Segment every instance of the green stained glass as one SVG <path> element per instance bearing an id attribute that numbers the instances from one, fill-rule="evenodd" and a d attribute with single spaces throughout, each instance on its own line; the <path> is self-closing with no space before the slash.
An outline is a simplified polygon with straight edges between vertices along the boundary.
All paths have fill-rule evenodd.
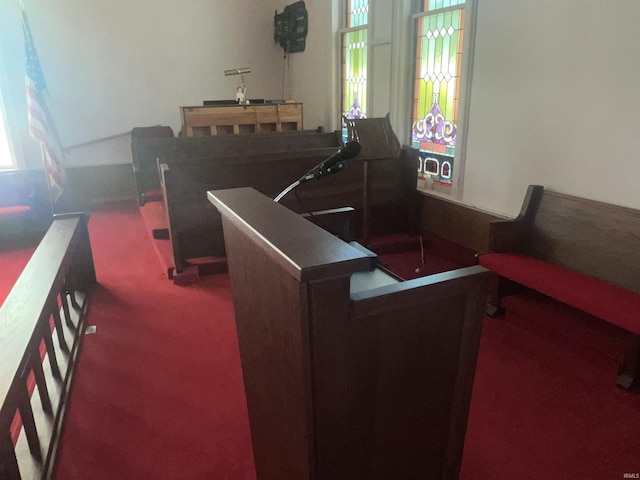
<path id="1" fill-rule="evenodd" d="M 452 15 L 451 24 L 455 29 L 460 29 L 461 27 L 461 16 L 459 15 Z"/>
<path id="2" fill-rule="evenodd" d="M 436 10 L 465 4 L 465 0 L 423 0 L 423 6 L 422 11 L 427 12 Z"/>
<path id="3" fill-rule="evenodd" d="M 435 48 L 434 46 L 435 56 L 435 66 L 434 73 L 441 73 L 443 70 L 442 60 L 443 54 L 443 41 L 442 37 L 438 36 L 434 42 Z"/>
<path id="4" fill-rule="evenodd" d="M 464 0 L 432 0 L 424 2 L 424 11 L 433 12 L 419 18 L 417 22 L 417 47 L 415 90 L 417 97 L 414 101 L 412 144 L 417 145 L 424 156 L 423 165 L 430 165 L 421 173 L 445 185 L 451 185 L 457 126 L 458 95 L 460 78 L 459 63 L 462 46 L 463 9 L 448 8 L 463 4 Z M 437 9 L 449 9 L 438 13 Z"/>
<path id="5" fill-rule="evenodd" d="M 435 16 L 436 20 L 436 27 L 438 31 L 437 33 L 444 27 L 444 23 L 445 15 L 447 14 L 440 14 L 442 15 L 437 15 Z"/>
<path id="6" fill-rule="evenodd" d="M 367 30 L 363 29 L 343 34 L 343 58 L 342 99 L 342 111 L 344 115 L 350 118 L 364 118 L 366 114 L 367 82 Z"/>
<path id="7" fill-rule="evenodd" d="M 347 28 L 364 26 L 368 24 L 369 0 L 348 0 L 347 3 L 347 23 L 346 21 Z"/>
<path id="8" fill-rule="evenodd" d="M 449 73 L 451 72 L 451 64 L 452 60 L 451 58 L 450 43 L 451 36 L 444 36 L 442 39 L 442 60 L 441 58 L 442 64 L 441 71 Z"/>

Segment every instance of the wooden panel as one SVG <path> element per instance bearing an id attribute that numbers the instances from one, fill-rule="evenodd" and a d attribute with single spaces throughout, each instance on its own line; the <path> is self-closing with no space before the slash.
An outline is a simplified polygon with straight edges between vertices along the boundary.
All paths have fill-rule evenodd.
<path id="1" fill-rule="evenodd" d="M 170 163 L 169 169 L 163 172 L 164 178 L 163 195 L 165 199 L 175 264 L 179 272 L 188 258 L 225 255 L 225 251 L 219 214 L 207 200 L 206 194 L 207 190 L 251 186 L 272 198 L 306 171 L 336 151 L 332 148 L 315 150 L 283 152 L 278 154 L 218 158 L 214 161 L 193 161 Z M 283 204 L 290 205 L 291 200 L 287 199 Z M 342 206 L 331 203 L 326 207 Z"/>
<path id="2" fill-rule="evenodd" d="M 348 276 L 351 272 L 370 268 L 369 257 L 282 206 L 274 203 L 251 188 L 209 192 L 209 197 L 221 211 L 225 223 L 224 230 L 234 300 L 235 314 L 256 467 L 260 480 L 315 479 L 315 453 L 312 438 L 313 430 L 312 391 L 310 368 L 310 348 L 306 281 L 326 277 L 334 278 L 342 288 L 342 298 L 348 295 Z M 349 304 L 338 302 L 344 309 Z M 332 304 L 327 297 L 325 303 Z"/>
<path id="3" fill-rule="evenodd" d="M 351 337 L 353 354 L 351 375 L 353 383 L 348 416 L 361 425 L 368 425 L 368 429 L 358 431 L 358 438 L 351 438 L 335 450 L 326 450 L 323 464 L 333 465 L 333 470 L 324 478 L 380 479 L 394 478 L 413 479 L 453 479 L 458 477 L 461 460 L 482 323 L 488 272 L 479 266 L 463 269 L 388 286 L 368 292 L 353 295 Z M 367 459 L 368 468 L 355 469 L 352 476 L 342 475 L 340 465 L 356 454 Z M 330 433 L 344 439 L 351 435 L 347 427 L 336 424 Z M 335 442 L 319 443 L 334 446 Z M 332 341 L 328 335 L 324 342 Z"/>
<path id="4" fill-rule="evenodd" d="M 268 196 L 273 198 L 307 171 L 334 153 L 334 148 L 279 152 L 257 155 L 238 155 L 205 160 L 168 161 L 169 171 L 164 172 L 164 193 L 172 238 L 176 266 L 180 272 L 187 258 L 225 255 L 219 216 L 206 200 L 205 192 L 209 190 L 249 186 Z M 295 192 L 282 199 L 280 203 L 299 213 L 350 206 L 354 208 L 354 231 L 357 237 L 362 234 L 364 163 L 356 158 L 349 161 L 345 169 L 340 173 L 304 183 Z M 413 190 L 406 178 L 416 174 L 412 166 L 412 150 L 404 150 L 400 159 L 372 161 L 370 170 L 375 179 L 369 195 L 374 199 L 370 214 L 378 220 L 374 225 L 373 233 L 387 231 L 406 231 L 410 222 L 408 200 Z"/>
<path id="5" fill-rule="evenodd" d="M 261 472 L 260 479 L 311 479 L 310 468 L 313 454 L 312 447 L 306 440 L 311 434 L 311 416 L 308 406 L 311 402 L 308 369 L 308 329 L 303 314 L 306 310 L 304 287 L 282 268 L 274 268 L 266 253 L 233 225 L 225 225 L 225 242 L 229 245 L 228 259 L 230 268 L 235 273 L 230 277 L 234 298 L 236 326 L 239 343 L 256 470 Z"/>
<path id="6" fill-rule="evenodd" d="M 210 106 L 180 107 L 184 134 L 189 137 L 201 135 L 217 135 L 221 133 L 226 133 L 239 134 L 242 126 L 252 126 L 251 130 L 255 133 L 260 133 L 264 126 L 268 131 L 303 130 L 303 109 L 302 104 L 296 103 L 272 105 Z M 230 127 L 230 129 L 221 129 L 217 127 Z"/>
<path id="7" fill-rule="evenodd" d="M 640 256 L 638 252 L 640 244 L 640 210 L 636 210 L 545 190 L 533 221 L 528 253 L 535 257 L 600 279 L 640 293 Z"/>
<path id="8" fill-rule="evenodd" d="M 506 218 L 482 210 L 432 195 L 420 193 L 420 216 L 419 225 L 421 230 L 431 232 L 445 239 L 463 246 L 477 252 L 489 252 L 490 223 Z"/>
<path id="9" fill-rule="evenodd" d="M 88 210 L 92 204 L 103 202 L 133 199 L 136 195 L 134 174 L 130 164 L 113 164 L 111 165 L 98 165 L 78 167 L 67 167 L 65 171 L 68 179 L 68 184 L 78 198 Z"/>
<path id="10" fill-rule="evenodd" d="M 222 213 L 229 265 L 258 480 L 291 478 L 323 480 L 452 479 L 458 478 L 481 330 L 488 272 L 479 266 L 350 294 L 350 274 L 370 268 L 370 255 L 346 244 L 249 188 L 209 192 L 209 198 Z"/>
<path id="11" fill-rule="evenodd" d="M 315 131 L 298 131 L 278 133 L 264 133 L 260 135 L 242 135 L 218 136 L 199 138 L 190 137 L 172 138 L 140 138 L 132 139 L 132 149 L 133 165 L 140 204 L 144 204 L 145 193 L 160 188 L 160 184 L 157 166 L 157 160 L 171 159 L 175 161 L 186 159 L 208 159 L 224 156 L 306 149 L 333 147 L 337 150 L 341 144 L 341 138 L 339 132 L 322 133 Z"/>

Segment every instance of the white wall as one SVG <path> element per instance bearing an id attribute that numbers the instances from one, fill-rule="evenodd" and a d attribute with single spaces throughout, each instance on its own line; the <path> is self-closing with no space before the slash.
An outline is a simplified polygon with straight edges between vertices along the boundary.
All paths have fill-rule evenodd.
<path id="1" fill-rule="evenodd" d="M 50 106 L 64 145 L 69 146 L 127 132 L 134 127 L 161 124 L 170 125 L 177 134 L 180 128 L 179 105 L 201 105 L 204 99 L 234 99 L 238 76 L 224 77 L 224 69 L 249 66 L 253 72 L 246 77 L 249 98 L 281 98 L 282 58 L 273 40 L 274 2 L 246 0 L 59 0 L 54 2 L 42 0 L 23 0 L 48 85 Z M 11 77 L 11 92 L 17 112 L 24 111 L 22 38 L 18 0 L 1 0 L 4 17 L 0 22 L 11 26 L 0 35 L 14 46 L 5 66 Z M 82 165 L 130 162 L 129 137 L 120 138 L 72 150 L 66 164 Z M 26 117 L 19 117 L 21 131 L 26 129 Z M 31 152 L 28 138 L 23 137 L 28 157 Z"/>
<path id="2" fill-rule="evenodd" d="M 555 190 L 640 209 L 640 163 L 636 139 L 640 116 L 640 54 L 640 31 L 635 24 L 640 15 L 640 2 L 633 0 L 478 0 L 478 19 L 468 133 L 467 157 L 462 202 L 511 216 L 517 214 L 528 184 L 538 183 Z M 178 106 L 233 97 L 238 77 L 223 77 L 224 69 L 250 65 L 254 72 L 248 76 L 249 97 L 281 98 L 283 90 L 283 50 L 273 42 L 273 14 L 293 2 L 285 0 L 108 0 L 24 0 L 49 86 L 52 105 L 65 146 L 128 131 L 135 126 L 169 124 L 177 132 L 180 127 Z M 307 0 L 309 31 L 305 52 L 291 54 L 285 96 L 304 103 L 305 128 L 337 128 L 339 96 L 338 0 Z M 389 107 L 394 128 L 403 144 L 408 141 L 402 119 L 409 116 L 411 87 L 412 63 L 400 60 L 410 49 L 411 22 L 407 13 L 410 0 L 394 0 L 392 10 L 388 0 L 372 0 L 379 55 L 374 52 L 374 87 L 379 88 L 373 103 L 376 115 Z M 21 33 L 17 0 L 0 0 L 0 53 L 8 64 L 9 114 L 22 119 L 18 131 L 26 158 L 36 157 L 25 131 Z M 70 164 L 126 163 L 130 161 L 129 138 L 125 137 L 72 151 Z"/>
<path id="3" fill-rule="evenodd" d="M 467 129 L 468 139 L 461 202 L 498 213 L 517 215 L 528 184 L 541 184 L 549 189 L 640 209 L 640 153 L 635 141 L 640 120 L 640 53 L 640 29 L 634 25 L 640 16 L 640 0 L 477 0 L 477 27 Z M 388 102 L 393 127 L 402 143 L 409 142 L 406 118 L 410 120 L 413 70 L 412 61 L 401 61 L 411 54 L 412 21 L 408 12 L 410 0 L 395 0 L 390 12 L 390 0 L 371 0 L 372 47 L 370 79 L 374 115 L 381 115 Z M 333 0 L 334 17 L 340 2 Z M 389 33 L 393 42 L 387 51 Z M 391 80 L 387 76 L 387 68 L 391 70 Z"/>
<path id="4" fill-rule="evenodd" d="M 519 210 L 527 184 L 541 184 L 553 190 L 640 209 L 640 152 L 637 141 L 640 124 L 640 55 L 638 51 L 640 36 L 637 20 L 640 16 L 640 2 L 633 0 L 545 0 L 541 1 L 509 0 L 479 0 L 479 4 L 463 202 L 513 215 Z"/>
<path id="5" fill-rule="evenodd" d="M 308 34 L 306 40 L 305 51 L 290 54 L 288 60 L 288 69 L 283 69 L 285 73 L 285 98 L 298 101 L 304 104 L 304 125 L 308 130 L 321 126 L 328 130 L 338 128 L 332 111 L 335 100 L 336 88 L 337 62 L 333 48 L 332 33 L 335 20 L 333 16 L 331 0 L 306 0 L 305 5 L 308 15 Z M 281 14 L 286 6 L 292 4 L 295 0 L 278 0 L 274 8 Z M 280 61 L 284 62 L 284 51 L 278 46 Z"/>

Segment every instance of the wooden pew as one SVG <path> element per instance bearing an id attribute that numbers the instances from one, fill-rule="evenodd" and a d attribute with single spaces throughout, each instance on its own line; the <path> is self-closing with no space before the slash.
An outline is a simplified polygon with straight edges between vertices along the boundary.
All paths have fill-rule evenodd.
<path id="1" fill-rule="evenodd" d="M 157 134 L 164 137 L 148 137 L 151 133 L 132 136 L 132 157 L 138 201 L 140 205 L 144 205 L 147 193 L 161 188 L 157 165 L 157 159 L 171 159 L 175 161 L 184 159 L 205 158 L 213 158 L 219 156 L 237 155 L 331 147 L 339 148 L 341 144 L 341 138 L 339 132 L 333 132 L 325 133 L 314 130 L 309 130 L 274 133 L 225 135 L 206 137 L 167 137 L 166 126 L 164 130 L 157 130 Z"/>
<path id="2" fill-rule="evenodd" d="M 633 209 L 551 191 L 533 184 L 528 190 L 519 216 L 514 219 L 491 222 L 489 236 L 489 253 L 479 256 L 480 264 L 497 274 L 487 312 L 494 315 L 502 313 L 501 300 L 505 295 L 513 293 L 518 285 L 523 285 L 619 327 L 629 332 L 624 360 L 619 372 L 618 385 L 629 390 L 640 383 L 640 267 L 640 210 Z"/>
<path id="3" fill-rule="evenodd" d="M 310 169 L 336 152 L 336 148 L 322 148 L 188 160 L 168 161 L 161 166 L 163 195 L 168 218 L 176 271 L 181 273 L 189 258 L 225 255 L 220 216 L 206 199 L 206 190 L 249 186 L 272 198 Z M 280 202 L 298 213 L 350 206 L 354 209 L 355 236 L 361 236 L 365 202 L 371 214 L 371 228 L 376 233 L 386 233 L 392 231 L 405 231 L 410 228 L 415 210 L 412 206 L 416 199 L 417 151 L 408 147 L 401 150 L 400 158 L 371 160 L 366 170 L 364 162 L 355 158 L 348 161 L 345 169 L 340 173 L 304 183 Z"/>
<path id="4" fill-rule="evenodd" d="M 150 127 L 137 127 L 132 129 L 131 134 L 131 143 L 132 161 L 137 197 L 139 205 L 144 205 L 147 199 L 146 194 L 159 188 L 157 185 L 158 181 L 154 174 L 156 162 L 155 157 L 148 158 L 145 154 L 147 143 L 154 144 L 154 140 L 169 139 L 175 137 L 171 127 L 158 125 Z"/>
<path id="5" fill-rule="evenodd" d="M 86 221 L 83 214 L 55 215 L 52 224 L 0 309 L 0 478 L 14 480 L 23 479 L 50 478 L 64 411 L 81 339 L 84 332 L 90 288 L 96 281 Z M 46 360 L 43 365 L 40 347 L 42 342 L 46 348 Z M 31 374 L 39 395 L 33 395 Z M 22 427 L 15 420 L 18 411 Z M 13 444 L 16 432 L 22 432 Z"/>

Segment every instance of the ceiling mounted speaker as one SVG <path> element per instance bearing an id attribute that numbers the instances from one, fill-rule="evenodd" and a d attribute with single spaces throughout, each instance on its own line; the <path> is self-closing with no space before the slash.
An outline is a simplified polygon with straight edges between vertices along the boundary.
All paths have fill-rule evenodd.
<path id="1" fill-rule="evenodd" d="M 306 44 L 306 38 L 308 31 L 308 16 L 304 1 L 299 1 L 287 6 L 281 14 L 275 13 L 274 20 L 274 41 L 280 45 L 286 53 L 301 52 L 305 50 Z"/>

